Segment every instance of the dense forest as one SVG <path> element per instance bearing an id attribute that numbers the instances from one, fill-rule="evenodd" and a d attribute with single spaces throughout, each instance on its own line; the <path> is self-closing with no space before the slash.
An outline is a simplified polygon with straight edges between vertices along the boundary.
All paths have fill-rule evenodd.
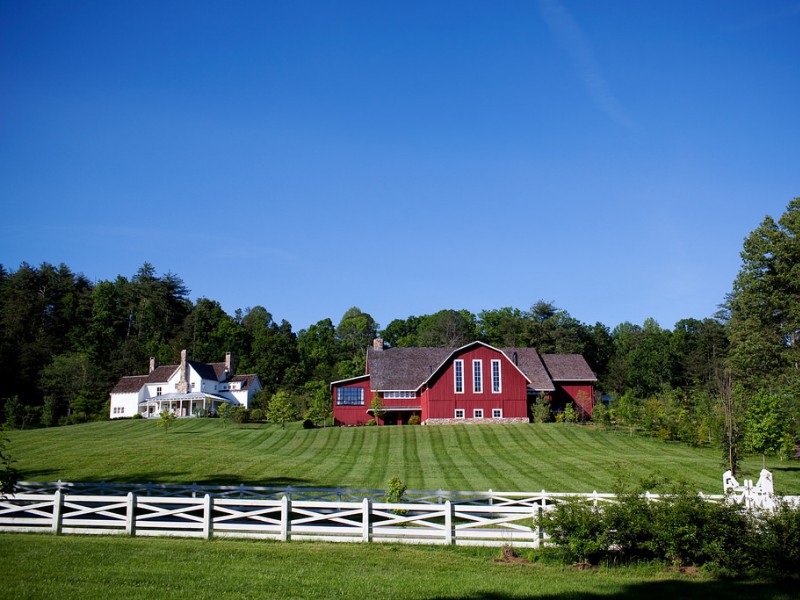
<path id="1" fill-rule="evenodd" d="M 669 329 L 649 318 L 642 325 L 625 322 L 611 329 L 602 323 L 584 324 L 551 302 L 540 299 L 528 309 L 508 307 L 478 312 L 448 309 L 431 314 L 392 320 L 382 330 L 369 313 L 353 306 L 336 323 L 329 317 L 297 332 L 286 320 L 277 321 L 264 306 L 249 307 L 229 316 L 214 299 L 190 300 L 186 283 L 175 273 L 160 274 L 147 262 L 132 277 L 94 283 L 63 264 L 22 265 L 14 272 L 0 265 L 0 371 L 4 383 L 3 420 L 13 427 L 52 426 L 108 417 L 108 392 L 121 375 L 145 373 L 150 355 L 164 364 L 175 364 L 183 347 L 195 361 L 217 362 L 233 351 L 238 372 L 257 372 L 265 389 L 259 401 L 266 411 L 270 396 L 292 396 L 297 417 L 327 401 L 328 382 L 363 373 L 365 349 L 377 335 L 389 346 L 458 346 L 477 339 L 499 347 L 516 346 L 535 347 L 542 353 L 582 353 L 599 377 L 596 422 L 645 430 L 655 436 L 698 444 L 721 444 L 734 467 L 742 451 L 784 455 L 793 453 L 798 432 L 800 301 L 800 199 L 794 199 L 778 221 L 769 216 L 744 240 L 741 269 L 715 316 L 702 319 L 684 318 Z"/>

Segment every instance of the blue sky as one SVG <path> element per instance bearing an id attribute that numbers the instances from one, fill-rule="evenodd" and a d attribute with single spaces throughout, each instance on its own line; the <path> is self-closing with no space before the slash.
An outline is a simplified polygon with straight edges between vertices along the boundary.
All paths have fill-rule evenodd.
<path id="1" fill-rule="evenodd" d="M 778 217 L 800 190 L 800 2 L 775 0 L 642 2 L 638 0 L 326 2 L 86 2 L 0 1 L 0 264 L 13 271 L 22 263 L 63 263 L 93 280 L 132 276 L 145 261 L 182 277 L 193 296 L 219 300 L 226 312 L 260 304 L 298 330 L 328 316 L 335 321 L 353 304 L 372 314 L 383 327 L 393 319 L 446 309 L 526 308 L 543 298 L 587 323 L 641 323 L 650 316 L 667 328 L 681 318 L 713 316 L 739 269 L 742 240 L 768 214 Z"/>

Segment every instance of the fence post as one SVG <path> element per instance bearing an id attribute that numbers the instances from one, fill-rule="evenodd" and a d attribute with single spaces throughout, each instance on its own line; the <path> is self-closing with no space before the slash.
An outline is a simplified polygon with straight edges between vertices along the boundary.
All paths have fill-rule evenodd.
<path id="1" fill-rule="evenodd" d="M 281 501 L 281 518 L 280 541 L 289 541 L 291 536 L 290 528 L 291 528 L 290 520 L 291 506 L 291 501 L 287 495 L 283 495 Z"/>
<path id="2" fill-rule="evenodd" d="M 489 505 L 492 506 L 493 504 L 493 493 L 492 489 L 490 489 L 488 490 L 489 498 Z"/>
<path id="3" fill-rule="evenodd" d="M 55 492 L 53 499 L 53 511 L 52 532 L 56 535 L 60 535 L 62 531 L 62 521 L 63 499 L 63 495 L 60 489 Z"/>
<path id="4" fill-rule="evenodd" d="M 540 548 L 544 541 L 544 533 L 542 529 L 541 523 L 543 516 L 544 511 L 543 504 L 544 500 L 543 499 L 538 508 L 538 516 L 536 520 L 537 538 L 535 548 Z"/>
<path id="5" fill-rule="evenodd" d="M 371 515 L 371 502 L 369 498 L 364 498 L 362 502 L 362 541 L 368 543 L 372 541 Z"/>
<path id="6" fill-rule="evenodd" d="M 211 539 L 213 535 L 213 511 L 214 501 L 212 496 L 207 492 L 204 497 L 204 510 L 203 533 L 203 537 L 206 539 Z"/>
<path id="7" fill-rule="evenodd" d="M 455 542 L 453 519 L 454 515 L 453 505 L 449 499 L 445 501 L 445 541 L 446 545 L 453 545 Z"/>
<path id="8" fill-rule="evenodd" d="M 126 533 L 130 536 L 136 536 L 136 512 L 137 500 L 135 492 L 129 492 L 127 495 L 126 527 Z"/>

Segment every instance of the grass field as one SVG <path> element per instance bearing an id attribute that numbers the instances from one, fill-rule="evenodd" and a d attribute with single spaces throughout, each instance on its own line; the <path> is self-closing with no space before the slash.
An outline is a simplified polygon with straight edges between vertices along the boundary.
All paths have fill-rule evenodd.
<path id="1" fill-rule="evenodd" d="M 554 600 L 646 597 L 650 600 L 729 598 L 796 599 L 797 581 L 720 581 L 706 573 L 682 574 L 657 565 L 580 571 L 570 567 L 537 562 L 513 564 L 495 562 L 500 555 L 497 549 L 383 545 L 287 543 L 218 540 L 210 541 L 173 539 L 15 534 L 0 534 L 0 556 L 4 557 L 0 575 L 0 597 L 18 600 L 56 598 L 60 600 L 187 598 L 198 600 L 208 598 L 304 598 L 481 599 L 541 598 Z"/>
<path id="2" fill-rule="evenodd" d="M 412 489 L 525 491 L 610 491 L 617 476 L 634 481 L 651 474 L 685 479 L 705 493 L 722 493 L 720 452 L 716 449 L 697 449 L 678 443 L 668 443 L 627 433 L 560 424 L 533 424 L 466 426 L 332 428 L 304 430 L 297 423 L 286 427 L 259 424 L 227 425 L 212 419 L 179 419 L 166 433 L 152 421 L 137 420 L 100 422 L 66 427 L 9 432 L 10 452 L 24 480 L 202 483 L 328 487 L 385 488 L 387 480 L 396 474 Z M 800 462 L 771 460 L 767 465 L 774 473 L 776 493 L 800 495 Z M 760 457 L 752 457 L 744 462 L 744 476 L 757 479 L 761 464 Z"/>

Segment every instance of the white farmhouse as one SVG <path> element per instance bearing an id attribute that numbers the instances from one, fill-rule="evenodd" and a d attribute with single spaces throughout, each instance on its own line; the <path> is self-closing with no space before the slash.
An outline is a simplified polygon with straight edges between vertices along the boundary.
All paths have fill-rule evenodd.
<path id="1" fill-rule="evenodd" d="M 254 395 L 263 389 L 256 374 L 235 375 L 232 355 L 228 351 L 224 363 L 203 363 L 187 360 L 187 351 L 182 349 L 180 365 L 159 366 L 155 358 L 151 358 L 148 375 L 123 376 L 110 393 L 110 418 L 123 418 L 141 414 L 144 418 L 158 417 L 162 410 L 167 410 L 179 417 L 203 416 L 215 412 L 222 403 L 249 408 Z"/>

